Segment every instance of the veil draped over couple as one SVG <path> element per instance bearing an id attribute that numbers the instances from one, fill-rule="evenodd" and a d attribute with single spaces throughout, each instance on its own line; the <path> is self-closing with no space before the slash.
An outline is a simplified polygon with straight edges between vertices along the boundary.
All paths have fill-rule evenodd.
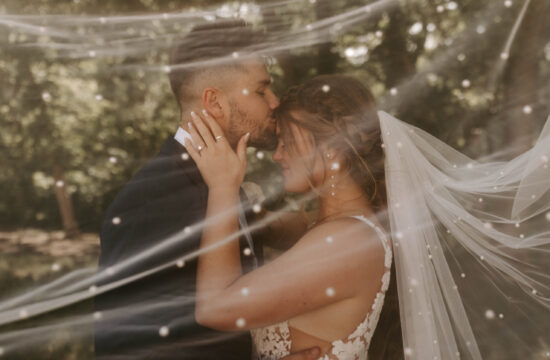
<path id="1" fill-rule="evenodd" d="M 484 359 L 497 347 L 510 346 L 514 352 L 534 356 L 527 340 L 548 331 L 549 307 L 548 253 L 550 238 L 550 169 L 550 126 L 548 121 L 534 147 L 510 161 L 477 161 L 469 158 L 425 132 L 377 109 L 373 94 L 361 81 L 345 75 L 320 75 L 288 89 L 280 100 L 272 91 L 257 32 L 239 21 L 195 27 L 174 52 L 169 78 L 181 110 L 181 123 L 176 133 L 166 141 L 161 151 L 130 180 L 107 210 L 101 233 L 100 280 L 94 306 L 103 314 L 95 323 L 95 350 L 97 359 Z M 273 160 L 283 168 L 284 188 L 310 204 L 311 211 L 266 210 L 255 187 L 243 182 L 247 165 L 246 146 L 273 151 Z M 280 255 L 264 261 L 263 244 L 281 250 Z"/>

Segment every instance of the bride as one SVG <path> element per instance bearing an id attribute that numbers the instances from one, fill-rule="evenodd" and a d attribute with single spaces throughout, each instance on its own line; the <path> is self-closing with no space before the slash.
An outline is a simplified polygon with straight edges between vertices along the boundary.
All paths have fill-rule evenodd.
<path id="1" fill-rule="evenodd" d="M 526 358 L 540 352 L 550 357 L 550 349 L 537 350 L 537 342 L 544 346 L 550 308 L 548 267 L 550 206 L 550 121 L 546 124 L 535 147 L 510 161 L 478 162 L 467 157 L 432 136 L 381 111 L 377 113 L 372 93 L 356 80 L 343 75 L 319 76 L 287 91 L 275 113 L 279 143 L 273 159 L 282 165 L 286 191 L 315 194 L 320 210 L 315 224 L 293 247 L 269 263 L 243 276 L 240 268 L 238 208 L 239 187 L 245 175 L 247 135 L 243 136 L 233 152 L 218 125 L 205 111 L 200 117 L 193 114 L 192 138 L 199 151 L 186 144 L 210 191 L 198 265 L 196 319 L 202 325 L 223 331 L 251 330 L 255 346 L 255 356 L 260 359 L 277 359 L 313 346 L 321 349 L 321 359 L 482 359 L 498 353 L 499 358 Z"/>
<path id="2" fill-rule="evenodd" d="M 196 319 L 202 325 L 220 330 L 251 330 L 257 355 L 261 359 L 279 359 L 291 353 L 314 347 L 321 348 L 322 359 L 365 359 L 387 295 L 392 298 L 386 302 L 393 308 L 386 317 L 385 332 L 400 339 L 400 334 L 395 283 L 389 295 L 392 260 L 391 240 L 375 213 L 385 208 L 384 160 L 379 123 L 373 96 L 359 81 L 345 76 L 320 76 L 290 90 L 274 114 L 278 121 L 278 147 L 272 158 L 283 168 L 285 190 L 296 193 L 316 192 L 319 206 L 318 217 L 314 225 L 293 247 L 271 262 L 245 275 L 241 273 L 238 243 L 229 240 L 239 231 L 237 213 L 239 188 L 246 170 L 246 135 L 240 140 L 235 154 L 224 139 L 220 128 L 208 114 L 203 112 L 202 119 L 195 114 L 191 133 L 194 143 L 204 148 L 200 153 L 187 143 L 188 149 L 209 188 L 208 206 L 198 265 Z M 390 358 L 380 347 L 371 358 Z M 389 351 L 402 355 L 402 349 L 394 345 Z"/>

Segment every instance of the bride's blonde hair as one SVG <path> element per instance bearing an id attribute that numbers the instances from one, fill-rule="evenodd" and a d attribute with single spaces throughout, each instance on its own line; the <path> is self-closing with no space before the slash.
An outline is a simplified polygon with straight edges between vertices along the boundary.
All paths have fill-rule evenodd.
<path id="1" fill-rule="evenodd" d="M 291 87 L 281 99 L 280 105 L 273 114 L 280 126 L 285 145 L 291 148 L 295 147 L 295 140 L 289 127 L 291 123 L 309 131 L 312 135 L 316 145 L 326 144 L 345 158 L 342 170 L 347 171 L 362 188 L 369 199 L 372 207 L 381 217 L 381 222 L 387 226 L 385 219 L 387 204 L 385 187 L 384 156 L 379 119 L 377 114 L 376 103 L 371 91 L 355 78 L 342 75 L 322 75 L 311 79 L 300 85 Z M 400 323 L 395 268 L 392 261 L 390 287 L 386 293 L 384 306 L 375 332 L 369 348 L 369 359 L 401 359 L 403 355 L 403 346 Z"/>

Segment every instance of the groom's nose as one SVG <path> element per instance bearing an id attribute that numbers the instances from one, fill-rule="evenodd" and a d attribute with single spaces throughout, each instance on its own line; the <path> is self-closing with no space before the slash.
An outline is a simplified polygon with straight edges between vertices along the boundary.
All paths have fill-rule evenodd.
<path id="1" fill-rule="evenodd" d="M 277 96 L 269 89 L 268 92 L 268 103 L 271 110 L 273 110 L 277 108 L 279 106 L 280 102 Z"/>

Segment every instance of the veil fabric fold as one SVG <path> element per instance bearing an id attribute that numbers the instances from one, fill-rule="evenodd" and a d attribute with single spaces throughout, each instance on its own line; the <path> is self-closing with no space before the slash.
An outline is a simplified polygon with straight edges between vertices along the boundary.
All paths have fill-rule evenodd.
<path id="1" fill-rule="evenodd" d="M 406 359 L 504 359 L 525 359 L 550 358 L 550 211 L 550 116 L 534 148 L 509 161 L 479 162 L 469 158 L 426 132 L 399 120 L 380 110 L 379 116 L 386 159 L 385 167 L 389 214 L 396 266 L 401 321 Z"/>

